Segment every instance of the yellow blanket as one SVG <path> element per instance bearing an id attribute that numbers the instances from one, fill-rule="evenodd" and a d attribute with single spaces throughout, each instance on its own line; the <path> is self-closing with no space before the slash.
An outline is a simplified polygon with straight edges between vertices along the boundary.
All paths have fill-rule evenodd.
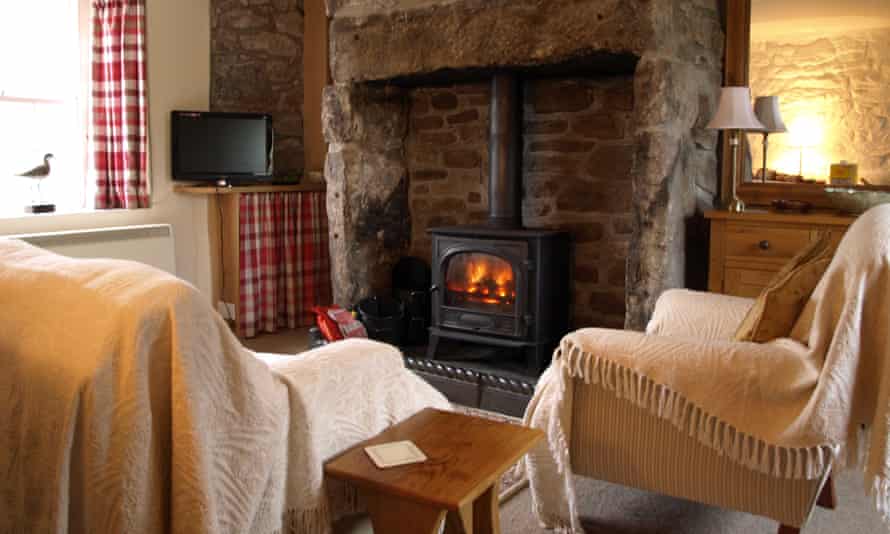
<path id="1" fill-rule="evenodd" d="M 427 406 L 447 408 L 445 398 L 405 369 L 395 348 L 368 341 L 342 342 L 296 357 L 262 361 L 240 344 L 203 296 L 191 286 L 163 272 L 135 263 L 104 260 L 72 260 L 12 240 L 0 241 L 0 532 L 179 533 L 218 533 L 329 532 L 332 518 L 356 504 L 344 490 L 329 499 L 322 475 L 322 463 L 331 456 Z"/>

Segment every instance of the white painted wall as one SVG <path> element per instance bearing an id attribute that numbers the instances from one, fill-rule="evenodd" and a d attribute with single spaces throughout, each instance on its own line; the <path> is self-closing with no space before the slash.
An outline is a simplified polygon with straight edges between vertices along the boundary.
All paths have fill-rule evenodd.
<path id="1" fill-rule="evenodd" d="M 12 219 L 0 219 L 0 235 L 46 232 L 139 224 L 163 223 L 172 225 L 176 243 L 176 269 L 179 276 L 192 283 L 209 298 L 212 286 L 206 198 L 173 193 L 170 175 L 169 112 L 174 109 L 208 109 L 210 77 L 210 13 L 209 0 L 148 0 L 147 5 L 147 28 L 152 188 L 152 208 L 144 210 L 118 210 L 77 214 L 31 216 Z"/>

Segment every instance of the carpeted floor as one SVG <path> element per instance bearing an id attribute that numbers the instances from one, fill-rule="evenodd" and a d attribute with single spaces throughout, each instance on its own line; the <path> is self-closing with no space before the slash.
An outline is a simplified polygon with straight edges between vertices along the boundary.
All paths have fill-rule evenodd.
<path id="1" fill-rule="evenodd" d="M 578 478 L 576 484 L 583 526 L 588 534 L 775 534 L 778 526 L 775 522 L 743 513 L 728 511 L 597 481 Z M 837 478 L 839 507 L 834 511 L 818 508 L 801 534 L 867 534 L 888 532 L 862 490 L 861 476 L 847 474 Z M 501 525 L 503 534 L 534 534 L 551 532 L 539 527 L 531 509 L 531 496 L 527 488 L 501 507 Z"/>

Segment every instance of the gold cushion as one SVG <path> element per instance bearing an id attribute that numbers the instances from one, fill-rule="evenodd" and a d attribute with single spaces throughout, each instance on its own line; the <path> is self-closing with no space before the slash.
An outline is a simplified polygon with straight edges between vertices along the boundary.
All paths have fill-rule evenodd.
<path id="1" fill-rule="evenodd" d="M 788 336 L 813 291 L 830 264 L 835 248 L 829 235 L 824 233 L 820 238 L 812 242 L 786 264 L 772 279 L 763 290 L 736 331 L 735 340 L 762 343 Z"/>

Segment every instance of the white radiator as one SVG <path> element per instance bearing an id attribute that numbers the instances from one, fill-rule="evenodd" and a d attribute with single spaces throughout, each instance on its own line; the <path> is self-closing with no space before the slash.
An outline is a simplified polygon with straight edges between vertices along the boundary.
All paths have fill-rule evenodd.
<path id="1" fill-rule="evenodd" d="M 7 236 L 4 237 L 21 239 L 34 245 L 66 256 L 78 258 L 105 258 L 138 261 L 176 275 L 174 239 L 171 225 L 157 224 L 67 231 Z"/>

